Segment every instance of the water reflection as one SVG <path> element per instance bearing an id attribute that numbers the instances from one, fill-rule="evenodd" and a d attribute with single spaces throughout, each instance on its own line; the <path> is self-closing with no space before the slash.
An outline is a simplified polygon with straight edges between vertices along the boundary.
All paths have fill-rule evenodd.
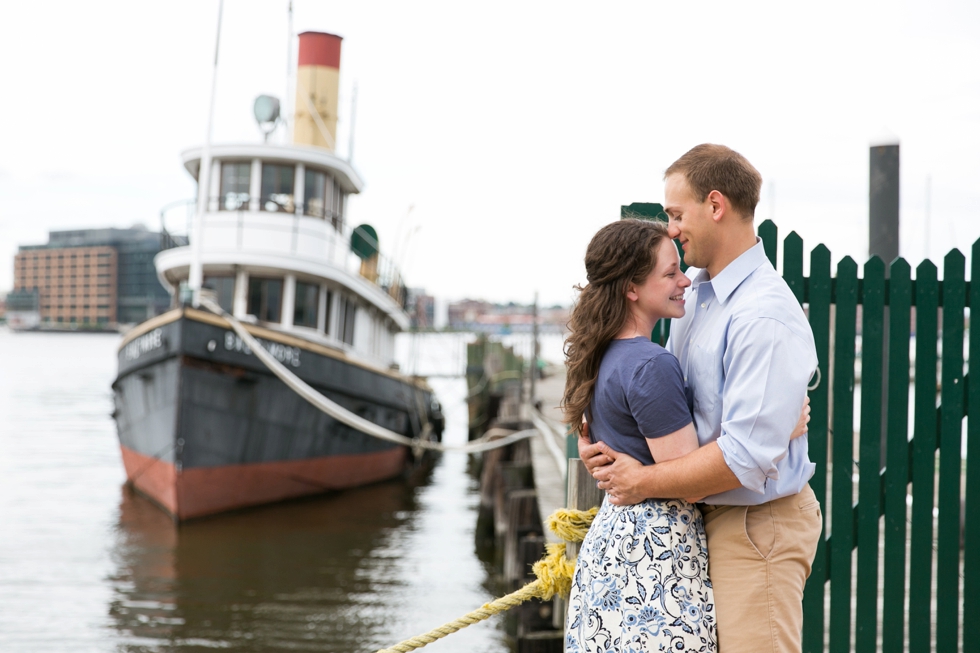
<path id="1" fill-rule="evenodd" d="M 177 526 L 153 504 L 128 489 L 123 489 L 113 558 L 117 569 L 110 580 L 116 592 L 108 610 L 125 643 L 123 650 L 143 650 L 165 646 L 190 651 L 200 648 L 231 647 L 240 650 L 368 650 L 385 644 L 388 585 L 400 585 L 401 558 L 387 546 L 395 532 L 409 529 L 418 511 L 417 488 L 429 482 L 432 469 L 419 469 L 408 482 L 400 480 L 310 500 L 288 503 L 184 523 Z"/>

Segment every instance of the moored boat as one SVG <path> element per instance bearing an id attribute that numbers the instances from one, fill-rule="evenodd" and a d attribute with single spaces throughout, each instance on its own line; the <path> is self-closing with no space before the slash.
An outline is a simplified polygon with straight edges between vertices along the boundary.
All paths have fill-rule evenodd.
<path id="1" fill-rule="evenodd" d="M 410 454 L 405 446 L 373 438 L 332 418 L 306 402 L 272 374 L 222 316 L 192 307 L 189 292 L 198 283 L 274 357 L 300 379 L 343 408 L 393 432 L 410 437 L 441 433 L 442 419 L 438 402 L 424 380 L 402 374 L 394 363 L 394 337 L 410 323 L 404 309 L 404 285 L 395 267 L 379 253 L 377 234 L 366 224 L 352 229 L 347 223 L 347 196 L 359 192 L 364 184 L 350 163 L 334 154 L 340 37 L 316 32 L 300 34 L 297 98 L 292 144 L 220 144 L 183 152 L 184 167 L 204 188 L 189 245 L 176 238 L 154 259 L 159 278 L 175 297 L 175 308 L 132 329 L 119 348 L 119 373 L 114 385 L 117 427 L 128 481 L 179 520 L 378 481 L 401 474 Z"/>

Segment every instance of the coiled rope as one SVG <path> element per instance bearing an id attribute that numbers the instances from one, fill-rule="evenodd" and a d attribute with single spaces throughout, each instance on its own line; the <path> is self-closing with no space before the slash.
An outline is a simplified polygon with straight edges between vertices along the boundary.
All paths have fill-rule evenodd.
<path id="1" fill-rule="evenodd" d="M 427 449 L 445 452 L 476 453 L 502 447 L 533 436 L 540 432 L 536 428 L 513 432 L 493 428 L 481 438 L 463 445 L 446 445 L 423 437 L 411 438 L 380 426 L 346 409 L 332 401 L 310 386 L 282 364 L 255 339 L 241 323 L 208 297 L 201 295 L 200 304 L 226 320 L 234 331 L 268 369 L 301 397 L 326 414 L 358 431 L 377 438 L 417 449 Z M 422 436 L 427 436 L 431 428 L 423 430 Z"/>
<path id="2" fill-rule="evenodd" d="M 408 639 L 388 648 L 381 649 L 376 653 L 405 653 L 425 646 L 471 625 L 515 607 L 532 598 L 550 600 L 555 594 L 567 599 L 571 589 L 575 564 L 573 560 L 568 560 L 565 555 L 566 543 L 548 544 L 546 556 L 534 564 L 532 569 L 536 579 L 517 591 L 495 600 L 454 620 L 428 632 Z M 559 509 L 547 518 L 546 523 L 555 535 L 567 542 L 582 542 L 597 512 L 597 507 L 587 511 Z"/>

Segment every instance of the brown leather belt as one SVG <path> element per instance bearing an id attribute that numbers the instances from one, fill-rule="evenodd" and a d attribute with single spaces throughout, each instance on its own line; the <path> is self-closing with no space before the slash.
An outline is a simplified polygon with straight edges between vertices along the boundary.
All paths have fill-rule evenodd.
<path id="1" fill-rule="evenodd" d="M 700 503 L 696 503 L 697 506 L 703 515 L 708 514 L 717 510 L 724 508 L 731 507 L 726 505 L 719 505 Z"/>

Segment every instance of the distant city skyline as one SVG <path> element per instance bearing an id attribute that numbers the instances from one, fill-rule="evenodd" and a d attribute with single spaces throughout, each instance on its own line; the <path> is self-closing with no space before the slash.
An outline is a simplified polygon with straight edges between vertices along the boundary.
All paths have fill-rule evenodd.
<path id="1" fill-rule="evenodd" d="M 541 304 L 569 305 L 584 274 L 581 257 L 597 228 L 618 218 L 620 204 L 662 200 L 662 171 L 698 142 L 724 142 L 748 156 L 765 178 L 756 222 L 775 216 L 782 236 L 795 229 L 809 248 L 823 241 L 837 260 L 848 254 L 862 264 L 867 257 L 868 146 L 886 132 L 901 142 L 901 252 L 914 266 L 928 253 L 936 263 L 954 245 L 966 254 L 980 233 L 972 208 L 980 203 L 980 69 L 967 62 L 980 60 L 980 4 L 965 1 L 903 3 L 830 1 L 815 8 L 774 2 L 673 5 L 627 2 L 607 6 L 503 2 L 485 6 L 440 2 L 414 4 L 294 1 L 293 31 L 320 30 L 342 35 L 339 153 L 347 157 L 354 122 L 353 162 L 368 184 L 350 204 L 351 224 L 374 224 L 384 249 L 401 263 L 409 284 L 448 301 L 468 297 L 529 303 L 537 290 Z M 158 4 L 41 2 L 5 6 L 0 24 L 0 84 L 9 91 L 0 116 L 6 128 L 0 155 L 0 291 L 11 290 L 16 247 L 44 242 L 48 230 L 142 225 L 157 231 L 162 206 L 194 197 L 196 185 L 180 164 L 180 153 L 205 139 L 218 1 Z M 287 112 L 287 2 L 228 1 L 224 8 L 213 137 L 216 142 L 261 141 L 250 107 L 259 93 L 279 96 Z M 350 114 L 357 83 L 357 117 Z"/>

